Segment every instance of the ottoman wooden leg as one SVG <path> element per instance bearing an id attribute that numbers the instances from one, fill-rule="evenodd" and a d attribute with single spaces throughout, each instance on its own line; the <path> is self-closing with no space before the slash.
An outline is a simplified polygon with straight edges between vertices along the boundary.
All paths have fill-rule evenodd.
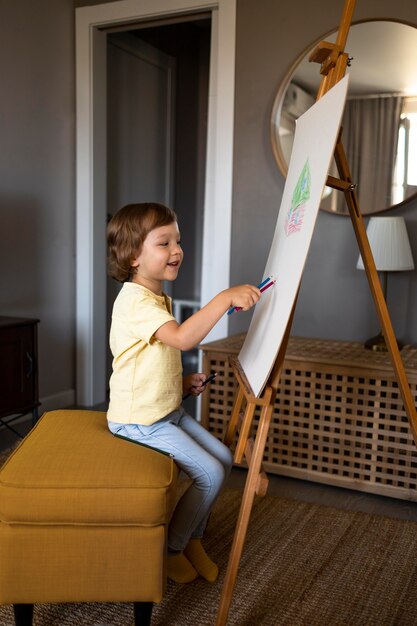
<path id="1" fill-rule="evenodd" d="M 153 602 L 134 602 L 134 614 L 135 626 L 148 626 L 150 625 L 153 606 Z"/>
<path id="2" fill-rule="evenodd" d="M 34 607 L 33 604 L 14 604 L 13 607 L 14 611 L 15 623 L 16 626 L 32 626 L 33 610 Z"/>

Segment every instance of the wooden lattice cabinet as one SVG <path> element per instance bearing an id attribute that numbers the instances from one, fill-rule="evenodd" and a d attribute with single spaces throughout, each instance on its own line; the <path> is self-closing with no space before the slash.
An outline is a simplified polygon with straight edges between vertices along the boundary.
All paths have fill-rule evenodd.
<path id="1" fill-rule="evenodd" d="M 417 500 L 417 452 L 389 357 L 384 353 L 365 350 L 361 343 L 299 338 L 292 337 L 288 346 L 264 458 L 264 468 L 270 472 L 410 500 Z M 244 339 L 243 334 L 202 345 L 204 372 L 215 372 L 219 374 L 203 394 L 202 423 L 219 438 L 223 438 L 233 405 L 237 385 L 228 358 L 238 354 Z M 417 348 L 406 346 L 401 352 L 414 400 L 417 395 Z"/>

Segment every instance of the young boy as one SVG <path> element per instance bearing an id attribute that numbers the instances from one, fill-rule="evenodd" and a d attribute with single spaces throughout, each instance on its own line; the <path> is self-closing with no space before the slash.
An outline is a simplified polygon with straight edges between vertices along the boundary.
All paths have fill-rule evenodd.
<path id="1" fill-rule="evenodd" d="M 173 281 L 177 277 L 183 258 L 176 215 L 171 209 L 156 203 L 130 204 L 119 210 L 108 224 L 109 274 L 124 284 L 114 303 L 110 336 L 110 345 L 113 356 L 113 371 L 110 381 L 110 399 L 107 417 L 110 431 L 170 454 L 178 465 L 193 481 L 177 504 L 168 528 L 168 577 L 177 582 L 189 582 L 199 575 L 212 582 L 217 579 L 218 569 L 205 552 L 201 541 L 211 509 L 229 474 L 232 464 L 231 451 L 184 411 L 181 405 L 183 393 L 201 394 L 206 374 L 198 373 L 182 378 L 181 351 L 190 349 L 200 343 L 227 310 L 234 306 L 247 310 L 259 300 L 260 292 L 255 286 L 243 285 L 222 291 L 205 306 L 182 324 L 178 324 L 172 315 L 171 300 L 162 292 L 163 280 Z"/>

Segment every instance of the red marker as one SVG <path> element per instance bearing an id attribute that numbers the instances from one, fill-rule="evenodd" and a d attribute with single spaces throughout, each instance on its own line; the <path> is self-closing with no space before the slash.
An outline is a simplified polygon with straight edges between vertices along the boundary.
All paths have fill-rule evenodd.
<path id="1" fill-rule="evenodd" d="M 274 285 L 276 281 L 274 280 L 272 281 L 262 288 L 260 289 L 261 293 L 262 293 L 270 287 Z"/>

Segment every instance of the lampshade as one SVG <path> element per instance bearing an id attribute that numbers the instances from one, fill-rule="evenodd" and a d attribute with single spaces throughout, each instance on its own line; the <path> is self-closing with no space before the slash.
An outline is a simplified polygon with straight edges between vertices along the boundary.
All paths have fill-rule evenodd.
<path id="1" fill-rule="evenodd" d="M 371 217 L 368 224 L 367 231 L 367 236 L 370 244 L 377 271 L 402 271 L 414 269 L 414 263 L 408 236 L 404 217 Z M 364 263 L 360 254 L 357 264 L 357 269 L 364 269 Z"/>

